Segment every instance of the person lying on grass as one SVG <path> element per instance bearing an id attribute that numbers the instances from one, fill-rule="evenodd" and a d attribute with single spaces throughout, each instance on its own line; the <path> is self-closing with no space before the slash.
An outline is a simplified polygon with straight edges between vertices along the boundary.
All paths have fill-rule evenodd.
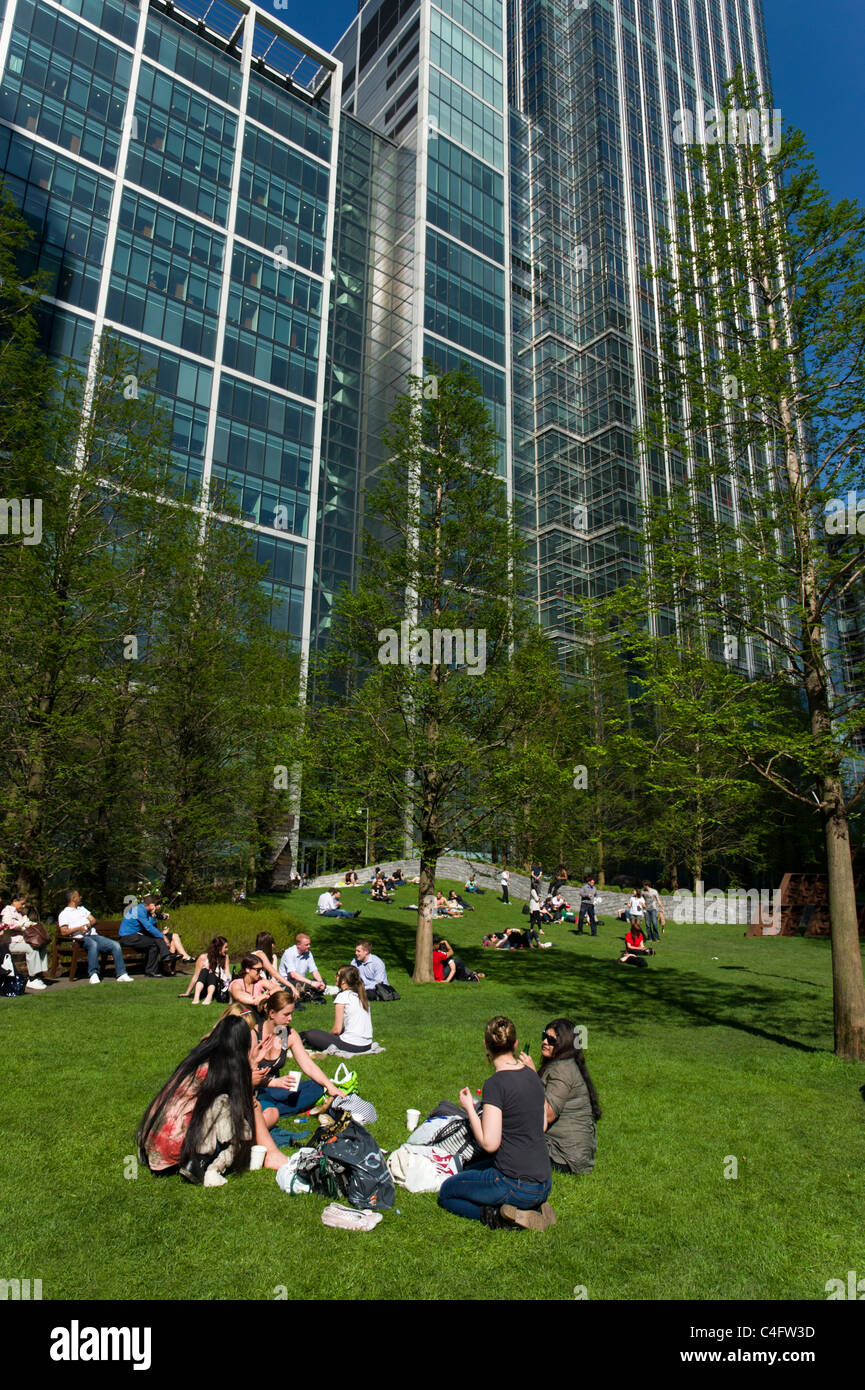
<path id="1" fill-rule="evenodd" d="M 357 969 L 352 966 L 342 967 L 337 974 L 336 981 L 338 992 L 334 998 L 334 1021 L 330 1032 L 317 1029 L 307 1029 L 300 1035 L 304 1046 L 323 1053 L 332 1045 L 342 1051 L 357 1053 L 368 1052 L 373 1041 L 373 1029 L 369 1004 L 364 985 Z"/>
<path id="2" fill-rule="evenodd" d="M 466 1218 L 480 1220 L 491 1229 L 506 1227 L 542 1230 L 556 1222 L 555 1214 L 548 1202 L 552 1181 L 551 1164 L 544 1136 L 547 1125 L 543 1085 L 524 1054 L 515 1055 L 518 1044 L 514 1021 L 500 1016 L 489 1020 L 484 1033 L 485 1054 L 494 1074 L 484 1083 L 482 1115 L 477 1114 L 472 1090 L 465 1086 L 458 1095 L 473 1135 L 486 1156 L 443 1182 L 437 1199 L 444 1209 Z"/>
<path id="3" fill-rule="evenodd" d="M 224 997 L 227 993 L 230 977 L 228 943 L 224 936 L 215 936 L 211 941 L 206 951 L 197 957 L 188 988 L 177 997 L 183 998 L 192 995 L 194 1004 L 202 1002 L 209 1005 L 215 997 Z"/>
<path id="4" fill-rule="evenodd" d="M 210 1187 L 224 1185 L 226 1172 L 248 1169 L 253 1140 L 266 1149 L 264 1166 L 275 1170 L 287 1160 L 270 1138 L 260 1107 L 253 1100 L 252 1050 L 256 1040 L 243 1019 L 231 1017 L 222 1020 L 185 1058 L 148 1107 L 137 1132 L 138 1157 L 157 1176 L 179 1173 L 189 1181 Z"/>

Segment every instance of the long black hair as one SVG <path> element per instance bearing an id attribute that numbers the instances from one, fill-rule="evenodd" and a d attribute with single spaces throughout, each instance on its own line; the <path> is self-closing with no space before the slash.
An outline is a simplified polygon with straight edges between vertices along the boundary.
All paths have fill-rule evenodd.
<path id="1" fill-rule="evenodd" d="M 207 967 L 211 972 L 215 974 L 219 965 L 221 964 L 223 948 L 228 944 L 226 939 L 222 936 L 215 936 L 211 941 L 207 949 Z"/>
<path id="2" fill-rule="evenodd" d="M 552 1031 L 556 1037 L 556 1044 L 551 1058 L 545 1060 L 544 1064 L 562 1058 L 573 1058 L 585 1082 L 590 1102 L 593 1119 L 596 1123 L 601 1118 L 602 1112 L 595 1087 L 588 1070 L 583 1051 L 577 1044 L 576 1025 L 569 1019 L 559 1017 L 546 1025 L 544 1031 Z M 539 1072 L 543 1075 L 544 1065 Z"/>
<path id="3" fill-rule="evenodd" d="M 181 1166 L 198 1152 L 210 1108 L 220 1095 L 228 1097 L 235 1149 L 233 1168 L 237 1170 L 248 1168 L 254 1132 L 252 1078 L 249 1058 L 251 1033 L 246 1021 L 239 1017 L 225 1017 L 184 1059 L 146 1111 L 137 1134 L 139 1158 L 146 1163 L 145 1145 L 150 1135 L 160 1127 L 167 1106 L 181 1085 L 189 1080 L 202 1065 L 207 1066 L 207 1074 L 201 1082 L 180 1155 Z"/>

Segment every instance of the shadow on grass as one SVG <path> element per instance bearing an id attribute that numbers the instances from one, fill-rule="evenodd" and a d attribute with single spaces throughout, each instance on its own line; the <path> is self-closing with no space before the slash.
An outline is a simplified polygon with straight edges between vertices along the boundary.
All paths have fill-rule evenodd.
<path id="1" fill-rule="evenodd" d="M 631 971 L 619 965 L 614 957 L 606 959 L 568 954 L 544 956 L 542 975 L 535 973 L 531 978 L 522 960 L 517 960 L 512 981 L 526 1001 L 556 1011 L 558 999 L 579 997 L 578 1019 L 625 1034 L 638 1032 L 648 1023 L 679 1025 L 686 1021 L 698 1026 L 731 1028 L 797 1051 L 818 1052 L 830 1050 L 814 1041 L 825 1031 L 822 1021 L 803 1018 L 799 996 L 751 982 L 722 981 L 655 959 L 645 971 Z"/>

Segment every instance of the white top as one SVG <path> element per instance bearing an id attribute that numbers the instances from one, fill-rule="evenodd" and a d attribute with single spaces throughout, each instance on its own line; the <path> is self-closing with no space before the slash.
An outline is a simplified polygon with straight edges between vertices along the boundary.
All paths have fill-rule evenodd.
<path id="1" fill-rule="evenodd" d="M 530 891 L 530 909 L 533 911 L 540 909 L 540 900 L 538 891 L 536 887 L 532 887 Z"/>
<path id="2" fill-rule="evenodd" d="M 330 891 L 325 891 L 319 897 L 316 911 L 320 914 L 333 910 L 338 906 Z"/>
<path id="3" fill-rule="evenodd" d="M 75 907 L 68 906 L 60 912 L 58 919 L 58 926 L 70 928 L 74 936 L 80 936 L 90 934 L 95 934 L 95 927 L 90 927 L 90 912 L 82 905 Z"/>
<path id="4" fill-rule="evenodd" d="M 30 919 L 15 908 L 11 902 L 1 910 L 0 922 L 4 928 L 10 928 L 12 932 L 11 941 L 23 939 L 22 935 L 23 929 L 31 924 Z"/>
<path id="5" fill-rule="evenodd" d="M 645 901 L 641 895 L 634 895 L 629 899 L 628 906 L 628 911 L 632 917 L 642 918 L 645 910 Z"/>
<path id="6" fill-rule="evenodd" d="M 342 990 L 335 996 L 334 1004 L 344 1004 L 343 1027 L 339 1040 L 359 1047 L 371 1043 L 373 1039 L 371 1012 L 364 1009 L 358 995 L 350 990 Z"/>
<path id="7" fill-rule="evenodd" d="M 646 902 L 647 906 L 656 909 L 661 906 L 661 899 L 655 888 L 651 887 L 643 891 L 643 897 Z"/>
<path id="8" fill-rule="evenodd" d="M 510 875 L 508 870 L 502 870 L 501 877 L 500 881 L 502 885 L 508 885 Z"/>
<path id="9" fill-rule="evenodd" d="M 296 944 L 290 947 L 284 952 L 280 962 L 280 973 L 284 975 L 291 973 L 303 976 L 318 974 L 317 969 L 311 950 L 302 954 Z"/>

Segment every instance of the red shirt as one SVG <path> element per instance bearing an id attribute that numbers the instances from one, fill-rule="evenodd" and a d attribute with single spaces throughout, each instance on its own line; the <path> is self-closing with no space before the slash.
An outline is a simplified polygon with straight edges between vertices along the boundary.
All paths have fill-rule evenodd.
<path id="1" fill-rule="evenodd" d="M 446 952 L 437 950 L 433 950 L 433 963 L 434 981 L 443 982 L 443 966 L 445 961 L 449 958 Z"/>
<path id="2" fill-rule="evenodd" d="M 626 944 L 630 947 L 642 947 L 644 944 L 644 934 L 639 930 L 635 928 L 626 933 Z"/>

